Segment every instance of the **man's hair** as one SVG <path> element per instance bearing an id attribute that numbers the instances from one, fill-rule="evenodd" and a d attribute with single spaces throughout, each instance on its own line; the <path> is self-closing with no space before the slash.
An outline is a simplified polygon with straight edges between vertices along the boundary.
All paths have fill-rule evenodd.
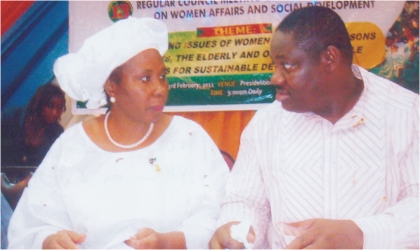
<path id="1" fill-rule="evenodd" d="M 287 16 L 284 19 L 279 25 L 276 30 L 286 33 L 291 33 L 298 48 L 307 52 L 315 59 L 329 46 L 334 46 L 342 52 L 344 56 L 351 64 L 353 55 L 352 48 L 350 41 L 349 35 L 344 23 L 338 14 L 328 8 L 317 6 L 312 6 L 295 10 Z"/>

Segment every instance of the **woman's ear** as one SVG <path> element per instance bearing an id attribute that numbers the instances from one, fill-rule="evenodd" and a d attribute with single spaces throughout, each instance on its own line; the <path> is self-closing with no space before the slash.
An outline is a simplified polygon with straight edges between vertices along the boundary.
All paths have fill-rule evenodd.
<path id="1" fill-rule="evenodd" d="M 113 81 L 112 80 L 108 79 L 105 84 L 104 87 L 105 92 L 106 92 L 109 97 L 115 97 L 115 84 L 117 84 Z"/>
<path id="2" fill-rule="evenodd" d="M 341 59 L 341 52 L 334 46 L 328 46 L 328 47 L 321 55 L 321 60 L 324 64 L 326 67 L 327 72 L 331 72 L 335 70 L 339 64 Z"/>

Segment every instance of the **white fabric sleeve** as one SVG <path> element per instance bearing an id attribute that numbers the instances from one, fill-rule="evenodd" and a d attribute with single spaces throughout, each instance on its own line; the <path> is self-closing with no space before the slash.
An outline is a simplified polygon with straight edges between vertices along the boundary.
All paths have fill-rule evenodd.
<path id="1" fill-rule="evenodd" d="M 188 207 L 188 214 L 187 218 L 182 224 L 178 230 L 184 232 L 187 248 L 200 249 L 207 249 L 210 239 L 214 233 L 216 228 L 216 223 L 220 210 L 220 204 L 224 194 L 224 187 L 229 173 L 229 169 L 220 152 L 216 145 L 203 129 L 200 133 L 193 133 L 189 151 L 189 156 L 190 160 L 194 165 L 194 182 Z"/>
<path id="2" fill-rule="evenodd" d="M 68 215 L 61 199 L 59 183 L 57 181 L 57 175 L 58 169 L 57 163 L 61 153 L 62 148 L 61 144 L 62 142 L 59 137 L 55 142 L 46 156 L 31 178 L 27 187 L 24 191 L 12 216 L 8 232 L 9 248 L 34 248 L 41 249 L 43 242 L 48 235 L 54 234 L 60 230 L 72 228 Z"/>
<path id="3" fill-rule="evenodd" d="M 377 248 L 403 249 L 408 248 L 419 249 L 419 122 L 419 107 L 417 98 L 412 116 L 413 121 L 411 129 L 408 125 L 405 129 L 412 132 L 408 134 L 408 143 L 400 156 L 395 163 L 399 175 L 398 184 L 398 201 L 379 214 L 361 218 L 353 219 L 362 231 L 364 235 L 364 249 Z M 399 138 L 404 136 L 397 135 Z"/>
<path id="4" fill-rule="evenodd" d="M 250 221 L 254 229 L 256 236 L 256 240 L 254 244 L 254 248 L 264 248 L 266 231 L 270 220 L 270 208 L 261 171 L 258 153 L 254 146 L 256 143 L 256 136 L 258 132 L 258 128 L 251 121 L 244 131 L 241 137 L 241 141 L 238 156 L 226 186 L 226 196 L 223 200 L 221 214 L 218 224 L 220 226 L 231 221 Z"/>

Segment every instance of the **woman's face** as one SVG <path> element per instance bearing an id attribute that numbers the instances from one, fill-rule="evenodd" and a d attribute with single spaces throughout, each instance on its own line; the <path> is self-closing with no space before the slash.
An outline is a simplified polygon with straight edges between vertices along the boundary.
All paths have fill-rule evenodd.
<path id="1" fill-rule="evenodd" d="M 60 118 L 62 114 L 65 109 L 65 100 L 58 96 L 54 96 L 49 103 L 43 107 L 42 114 L 44 120 L 47 124 L 51 124 L 55 122 Z"/>
<path id="2" fill-rule="evenodd" d="M 121 68 L 121 80 L 119 84 L 113 82 L 114 90 L 114 96 L 116 100 L 112 107 L 112 110 L 124 112 L 125 114 L 133 119 L 147 123 L 154 122 L 159 118 L 166 103 L 168 95 L 168 83 L 166 77 L 166 69 L 162 57 L 156 49 L 149 49 L 139 53 L 124 64 Z"/>

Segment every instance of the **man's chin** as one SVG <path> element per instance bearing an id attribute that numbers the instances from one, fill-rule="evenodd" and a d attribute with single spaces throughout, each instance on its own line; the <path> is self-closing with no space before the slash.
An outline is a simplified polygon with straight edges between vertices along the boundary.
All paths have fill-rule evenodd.
<path id="1" fill-rule="evenodd" d="M 282 108 L 287 111 L 292 112 L 299 113 L 303 113 L 307 111 L 303 110 L 302 110 L 297 107 L 291 103 L 287 101 L 283 101 L 282 103 L 281 101 Z"/>

